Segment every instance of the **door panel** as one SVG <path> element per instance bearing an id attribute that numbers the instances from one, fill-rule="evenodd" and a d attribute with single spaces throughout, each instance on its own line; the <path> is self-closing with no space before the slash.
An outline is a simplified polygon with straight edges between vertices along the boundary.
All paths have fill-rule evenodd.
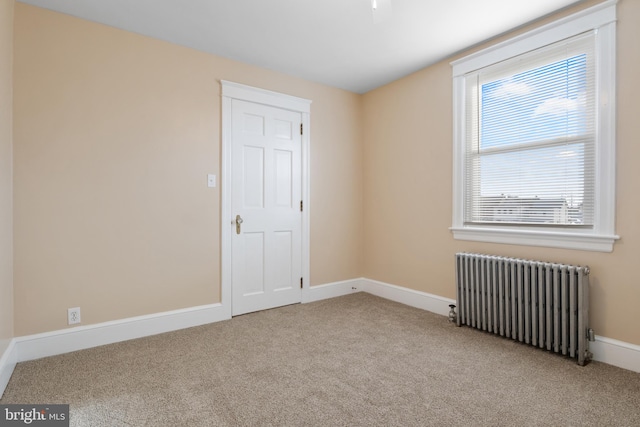
<path id="1" fill-rule="evenodd" d="M 245 233 L 240 244 L 244 246 L 244 264 L 243 268 L 246 274 L 245 288 L 243 290 L 244 295 L 252 295 L 264 293 L 264 257 L 265 253 L 264 248 L 264 233 L 257 232 Z"/>
<path id="2" fill-rule="evenodd" d="M 273 236 L 273 249 L 278 253 L 278 257 L 274 261 L 272 275 L 273 273 L 273 283 L 280 287 L 274 288 L 274 291 L 280 291 L 290 289 L 292 284 L 290 280 L 294 269 L 292 265 L 294 261 L 292 255 L 294 249 L 293 246 L 293 237 L 291 231 L 276 231 Z"/>
<path id="3" fill-rule="evenodd" d="M 244 157 L 243 160 L 244 176 L 244 202 L 243 207 L 248 208 L 264 208 L 264 147 L 243 146 Z"/>
<path id="4" fill-rule="evenodd" d="M 302 120 L 301 113 L 238 100 L 232 100 L 232 175 L 231 202 L 233 218 L 239 215 L 243 219 L 238 232 L 234 223 L 232 238 L 232 314 L 236 315 L 299 302 L 301 298 L 300 279 L 302 275 L 302 215 L 299 205 L 302 193 L 301 137 L 297 131 Z"/>
<path id="5" fill-rule="evenodd" d="M 292 177 L 292 151 L 274 150 L 274 162 L 275 184 L 274 192 L 275 196 L 274 201 L 276 207 L 283 208 L 292 208 L 293 204 L 292 195 L 293 188 Z"/>

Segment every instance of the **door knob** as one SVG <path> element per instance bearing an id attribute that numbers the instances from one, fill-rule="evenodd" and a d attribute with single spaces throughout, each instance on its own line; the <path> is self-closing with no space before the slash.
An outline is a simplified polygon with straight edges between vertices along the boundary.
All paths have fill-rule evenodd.
<path id="1" fill-rule="evenodd" d="M 240 215 L 236 215 L 235 224 L 236 222 L 236 233 L 239 234 L 241 233 L 241 225 L 243 222 L 243 220 L 241 216 Z"/>

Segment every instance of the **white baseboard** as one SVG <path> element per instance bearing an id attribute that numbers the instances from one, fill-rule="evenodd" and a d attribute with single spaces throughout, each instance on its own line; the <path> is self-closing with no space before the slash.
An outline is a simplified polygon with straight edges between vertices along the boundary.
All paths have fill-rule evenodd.
<path id="1" fill-rule="evenodd" d="M 16 363 L 128 340 L 230 319 L 231 315 L 230 309 L 220 304 L 213 304 L 165 312 L 44 333 L 14 338 L 0 357 L 0 398 L 4 391 L 14 370 Z M 378 281 L 361 278 L 309 287 L 302 292 L 302 302 L 307 303 L 363 291 L 390 300 L 445 316 L 449 313 L 449 304 L 455 304 L 455 300 Z M 640 373 L 640 346 L 596 335 L 596 341 L 590 344 L 590 349 L 594 356 L 594 360 Z"/>
<path id="2" fill-rule="evenodd" d="M 0 357 L 0 398 L 1 398 L 14 370 L 17 363 L 17 353 L 15 343 L 15 339 L 11 339 L 7 347 Z"/>
<path id="3" fill-rule="evenodd" d="M 449 312 L 448 304 L 456 304 L 455 300 L 373 280 L 367 279 L 361 279 L 363 291 L 394 301 L 442 315 L 447 316 Z M 593 360 L 601 362 L 640 373 L 640 346 L 601 336 L 596 336 L 596 341 L 589 343 L 590 350 L 593 354 Z"/>
<path id="4" fill-rule="evenodd" d="M 593 360 L 605 363 L 640 373 L 640 346 L 601 336 L 595 336 L 596 341 L 589 343 L 589 348 L 593 355 Z"/>
<path id="5" fill-rule="evenodd" d="M 230 314 L 220 303 L 147 315 L 44 333 L 14 338 L 17 349 L 17 361 L 20 362 L 99 346 L 167 332 L 224 320 L 230 319 Z"/>
<path id="6" fill-rule="evenodd" d="M 354 279 L 314 286 L 312 286 L 303 290 L 302 297 L 302 303 L 308 303 L 317 301 L 346 295 L 361 291 L 363 290 L 363 279 L 359 278 L 360 279 Z"/>
<path id="7" fill-rule="evenodd" d="M 302 302 L 307 303 L 340 296 L 362 291 L 387 299 L 407 305 L 429 311 L 437 314 L 448 315 L 450 309 L 448 304 L 455 304 L 455 300 L 382 282 L 364 278 L 354 279 L 310 287 L 303 292 Z"/>
<path id="8" fill-rule="evenodd" d="M 390 284 L 378 281 L 367 279 L 363 279 L 364 287 L 364 291 L 371 294 L 400 303 L 442 315 L 447 316 L 450 310 L 449 304 L 455 304 L 455 300 Z"/>

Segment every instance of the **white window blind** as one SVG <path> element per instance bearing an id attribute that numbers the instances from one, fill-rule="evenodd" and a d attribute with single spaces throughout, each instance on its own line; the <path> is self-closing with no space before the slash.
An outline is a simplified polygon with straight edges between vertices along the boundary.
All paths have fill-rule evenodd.
<path id="1" fill-rule="evenodd" d="M 596 136 L 595 31 L 590 31 L 475 71 L 465 75 L 465 133 L 464 220 L 465 224 L 537 225 L 579 228 L 591 228 L 594 223 L 595 151 Z"/>

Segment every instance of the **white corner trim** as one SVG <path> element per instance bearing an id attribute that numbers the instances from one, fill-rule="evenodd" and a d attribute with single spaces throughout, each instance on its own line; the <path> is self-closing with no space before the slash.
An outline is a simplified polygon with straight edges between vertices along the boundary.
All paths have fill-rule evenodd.
<path id="1" fill-rule="evenodd" d="M 330 283 L 321 285 L 313 286 L 303 289 L 302 296 L 302 303 L 308 303 L 322 300 L 346 295 L 362 291 L 364 286 L 362 277 L 358 279 L 354 279 Z"/>
<path id="2" fill-rule="evenodd" d="M 75 351 L 158 334 L 206 324 L 229 319 L 228 311 L 224 310 L 221 304 L 212 304 L 170 311 L 84 326 L 15 338 L 17 356 L 16 361 L 21 362 Z"/>
<path id="3" fill-rule="evenodd" d="M 0 398 L 1 398 L 6 388 L 17 363 L 17 354 L 15 342 L 15 338 L 10 341 L 8 346 L 0 357 Z"/>
<path id="4" fill-rule="evenodd" d="M 613 339 L 596 335 L 595 342 L 588 343 L 590 350 L 593 354 L 593 360 L 633 371 L 640 373 L 640 346 Z"/>
<path id="5" fill-rule="evenodd" d="M 447 316 L 450 310 L 449 304 L 455 304 L 455 300 L 390 284 L 369 279 L 363 279 L 364 287 L 364 291 L 371 294 L 400 303 L 432 312 L 440 315 Z"/>

